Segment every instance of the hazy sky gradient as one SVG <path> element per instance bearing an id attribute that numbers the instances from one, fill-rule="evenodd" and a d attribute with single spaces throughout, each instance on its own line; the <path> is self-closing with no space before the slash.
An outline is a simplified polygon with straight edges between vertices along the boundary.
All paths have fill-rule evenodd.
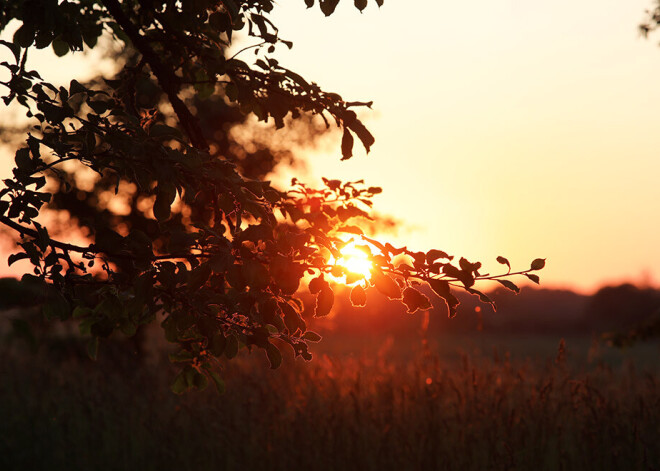
<path id="1" fill-rule="evenodd" d="M 317 7 L 306 11 L 303 0 L 281 1 L 273 16 L 283 38 L 294 41 L 292 52 L 280 46 L 277 55 L 282 64 L 349 100 L 374 100 L 374 110 L 363 115 L 376 140 L 370 156 L 361 151 L 349 162 L 340 162 L 339 141 L 310 157 L 309 174 L 298 175 L 313 182 L 322 176 L 353 180 L 361 178 L 386 190 L 376 198 L 376 209 L 404 220 L 412 230 L 402 231 L 396 242 L 420 250 L 435 248 L 483 261 L 491 272 L 497 270 L 496 255 L 506 255 L 515 267 L 526 268 L 533 257 L 548 257 L 547 267 L 541 274 L 544 287 L 564 286 L 591 292 L 605 282 L 639 281 L 645 272 L 660 282 L 660 160 L 658 156 L 658 127 L 660 123 L 660 36 L 644 41 L 636 30 L 652 0 L 558 0 L 551 2 L 536 0 L 417 1 L 387 0 L 380 10 L 372 0 L 362 15 L 354 9 L 350 0 L 343 0 L 334 16 L 325 19 Z M 67 82 L 78 61 L 50 68 L 50 80 Z M 48 62 L 42 54 L 32 59 L 43 65 Z"/>
<path id="2" fill-rule="evenodd" d="M 637 29 L 651 0 L 515 1 L 389 1 L 379 10 L 374 2 L 360 15 L 347 0 L 334 16 L 325 19 L 318 9 L 306 11 L 302 2 L 283 2 L 275 16 L 283 37 L 294 41 L 293 51 L 281 53 L 281 62 L 349 100 L 374 100 L 374 113 L 364 115 L 377 140 L 369 157 L 361 154 L 349 162 L 338 162 L 339 149 L 335 147 L 325 155 L 314 156 L 310 166 L 312 175 L 349 179 L 365 177 L 368 183 L 382 185 L 386 191 L 377 200 L 377 208 L 407 220 L 416 230 L 402 234 L 401 242 L 422 249 L 434 247 L 482 261 L 495 270 L 494 256 L 503 255 L 522 268 L 535 256 L 548 257 L 548 266 L 541 274 L 545 285 L 574 287 L 591 291 L 603 283 L 628 279 L 639 281 L 645 272 L 660 281 L 660 160 L 658 156 L 658 126 L 660 122 L 660 54 L 656 36 L 644 41 Z"/>

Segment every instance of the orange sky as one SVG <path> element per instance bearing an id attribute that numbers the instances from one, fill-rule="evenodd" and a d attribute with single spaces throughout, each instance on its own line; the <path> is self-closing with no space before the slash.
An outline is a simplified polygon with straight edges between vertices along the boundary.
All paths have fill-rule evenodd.
<path id="1" fill-rule="evenodd" d="M 362 15 L 347 0 L 343 0 L 335 15 L 326 19 L 318 9 L 305 10 L 304 1 L 281 2 L 273 16 L 284 38 L 294 41 L 293 51 L 278 50 L 279 62 L 349 100 L 374 100 L 374 110 L 363 115 L 377 141 L 369 155 L 360 152 L 349 162 L 340 162 L 339 141 L 310 156 L 309 173 L 297 176 L 312 182 L 321 178 L 366 179 L 368 184 L 382 186 L 385 191 L 376 198 L 376 209 L 405 221 L 409 229 L 400 232 L 395 242 L 417 249 L 437 248 L 483 262 L 492 272 L 500 267 L 494 260 L 497 255 L 507 256 L 515 267 L 526 268 L 533 257 L 549 258 L 541 275 L 543 287 L 563 286 L 591 292 L 605 282 L 660 280 L 660 195 L 657 127 L 660 122 L 660 49 L 655 38 L 643 40 L 636 30 L 652 0 L 599 0 L 567 1 L 514 0 L 458 2 L 422 0 L 411 2 L 388 0 L 380 10 L 373 0 Z M 86 73 L 84 59 L 73 59 L 63 65 L 49 66 L 48 80 L 68 82 L 72 69 Z M 52 63 L 43 54 L 32 58 L 39 64 Z"/>
<path id="2" fill-rule="evenodd" d="M 365 177 L 368 183 L 383 185 L 385 192 L 377 198 L 377 209 L 405 219 L 414 229 L 401 234 L 400 242 L 424 249 L 434 247 L 481 261 L 496 270 L 495 256 L 503 255 L 522 268 L 535 256 L 549 258 L 541 277 L 545 286 L 569 286 L 588 292 L 609 281 L 660 279 L 660 165 L 657 127 L 660 123 L 660 49 L 655 38 L 643 40 L 637 30 L 650 0 L 593 0 L 573 1 L 507 0 L 495 2 L 480 0 L 469 2 L 430 1 L 386 2 L 381 10 L 372 5 L 361 15 L 346 1 L 334 17 L 326 18 L 318 11 L 305 11 L 302 2 L 289 2 L 274 15 L 283 35 L 294 42 L 293 51 L 281 54 L 281 62 L 350 100 L 375 100 L 374 113 L 364 115 L 377 140 L 370 155 L 338 163 L 339 147 L 331 147 L 326 155 L 312 156 L 312 177 L 350 178 Z"/>

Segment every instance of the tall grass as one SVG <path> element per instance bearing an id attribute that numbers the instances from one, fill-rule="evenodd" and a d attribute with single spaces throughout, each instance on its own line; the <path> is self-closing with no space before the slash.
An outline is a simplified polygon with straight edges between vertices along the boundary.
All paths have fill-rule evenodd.
<path id="1" fill-rule="evenodd" d="M 433 348 L 418 348 L 405 354 L 385 347 L 376 355 L 319 355 L 311 364 L 287 360 L 279 371 L 264 369 L 265 360 L 255 356 L 242 357 L 226 366 L 227 393 L 220 397 L 212 389 L 179 397 L 167 391 L 172 372 L 167 365 L 144 365 L 129 358 L 105 355 L 96 364 L 72 355 L 57 361 L 45 354 L 31 356 L 4 350 L 0 366 L 0 470 L 48 469 L 225 470 L 443 470 L 560 469 L 599 470 L 658 469 L 660 460 L 660 379 L 656 370 L 644 372 L 631 365 L 616 368 L 603 364 L 586 367 L 572 365 L 562 348 L 544 360 L 524 360 L 506 354 L 462 354 L 450 359 Z"/>

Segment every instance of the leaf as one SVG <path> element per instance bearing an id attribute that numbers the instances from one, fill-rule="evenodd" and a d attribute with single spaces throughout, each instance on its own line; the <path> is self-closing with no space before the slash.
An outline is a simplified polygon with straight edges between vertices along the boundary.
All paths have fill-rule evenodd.
<path id="1" fill-rule="evenodd" d="M 18 44 L 10 42 L 0 39 L 0 44 L 5 46 L 9 48 L 13 54 L 17 64 L 20 60 L 20 47 Z"/>
<path id="2" fill-rule="evenodd" d="M 350 285 L 364 278 L 364 275 L 359 273 L 348 271 L 346 274 L 346 278 L 345 283 L 346 285 Z"/>
<path id="3" fill-rule="evenodd" d="M 500 280 L 498 280 L 500 279 L 494 280 L 498 282 L 508 289 L 517 293 L 519 293 L 520 292 L 520 288 L 512 282 L 508 280 Z"/>
<path id="4" fill-rule="evenodd" d="M 315 332 L 311 331 L 308 331 L 303 334 L 302 338 L 305 340 L 312 342 L 319 342 L 323 339 L 320 335 Z"/>
<path id="5" fill-rule="evenodd" d="M 165 138 L 182 140 L 183 136 L 179 130 L 161 123 L 157 123 L 149 128 L 149 136 L 155 138 Z"/>
<path id="6" fill-rule="evenodd" d="M 52 43 L 52 48 L 54 52 L 58 57 L 62 57 L 66 55 L 69 51 L 69 44 L 65 41 L 59 38 L 56 38 Z"/>
<path id="7" fill-rule="evenodd" d="M 311 294 L 316 294 L 322 289 L 328 285 L 327 281 L 325 281 L 323 276 L 322 274 L 317 277 L 311 280 L 308 287 Z"/>
<path id="8" fill-rule="evenodd" d="M 362 235 L 365 233 L 364 232 L 360 227 L 352 225 L 343 225 L 339 227 L 335 230 L 338 232 L 350 233 L 358 235 Z"/>
<path id="9" fill-rule="evenodd" d="M 496 312 L 496 306 L 494 302 L 484 293 L 478 290 L 471 288 L 466 288 L 466 291 L 470 293 L 479 297 L 480 301 L 490 304 Z"/>
<path id="10" fill-rule="evenodd" d="M 454 266 L 449 264 L 443 266 L 442 271 L 447 275 L 460 281 L 466 288 L 474 285 L 475 279 L 470 271 L 461 270 Z"/>
<path id="11" fill-rule="evenodd" d="M 329 285 L 319 291 L 317 297 L 315 313 L 315 317 L 321 317 L 325 316 L 329 314 L 334 303 L 334 293 Z"/>
<path id="12" fill-rule="evenodd" d="M 226 386 L 223 380 L 222 379 L 216 372 L 212 371 L 208 371 L 209 376 L 210 376 L 214 383 L 219 394 L 224 394 L 226 390 Z"/>
<path id="13" fill-rule="evenodd" d="M 71 80 L 69 88 L 69 93 L 71 96 L 77 93 L 85 93 L 87 92 L 87 88 L 85 87 L 76 80 Z"/>
<path id="14" fill-rule="evenodd" d="M 108 105 L 105 101 L 99 100 L 90 101 L 86 102 L 94 112 L 100 115 L 104 113 L 108 110 Z"/>
<path id="15" fill-rule="evenodd" d="M 269 273 L 266 267 L 258 261 L 249 259 L 243 261 L 242 270 L 243 275 L 251 288 L 251 289 L 260 290 L 268 286 L 270 279 Z"/>
<path id="16" fill-rule="evenodd" d="M 211 275 L 212 271 L 211 264 L 208 262 L 203 264 L 191 271 L 189 277 L 187 285 L 188 290 L 193 291 L 197 290 L 205 284 Z"/>
<path id="17" fill-rule="evenodd" d="M 235 1 L 236 0 L 223 0 L 222 2 L 225 7 L 229 13 L 231 17 L 233 22 L 235 23 L 238 21 L 240 14 L 239 7 Z"/>
<path id="18" fill-rule="evenodd" d="M 463 271 L 471 276 L 473 272 L 477 272 L 478 269 L 482 267 L 480 262 L 471 263 L 466 259 L 462 257 L 459 261 L 459 265 Z"/>
<path id="19" fill-rule="evenodd" d="M 540 270 L 544 268 L 546 259 L 542 259 L 538 258 L 539 259 L 535 259 L 531 264 L 531 270 Z"/>
<path id="20" fill-rule="evenodd" d="M 354 144 L 354 139 L 348 128 L 344 127 L 343 135 L 341 143 L 342 156 L 341 160 L 345 160 L 350 159 L 353 155 L 352 149 Z"/>
<path id="21" fill-rule="evenodd" d="M 15 162 L 19 170 L 28 171 L 33 168 L 33 163 L 30 157 L 30 152 L 28 148 L 22 148 L 17 150 L 15 154 Z"/>
<path id="22" fill-rule="evenodd" d="M 200 391 L 204 390 L 208 385 L 208 380 L 206 376 L 196 370 L 193 370 L 192 383 L 192 385 Z"/>
<path id="23" fill-rule="evenodd" d="M 282 357 L 281 353 L 277 347 L 273 343 L 268 343 L 265 349 L 268 360 L 269 360 L 271 369 L 277 369 L 281 365 L 282 361 Z"/>
<path id="24" fill-rule="evenodd" d="M 325 16 L 330 16 L 335 10 L 339 2 L 339 0 L 320 0 L 320 7 Z"/>
<path id="25" fill-rule="evenodd" d="M 540 278 L 539 276 L 535 274 L 531 274 L 525 273 L 524 275 L 529 279 L 535 283 L 538 284 L 540 284 Z"/>
<path id="26" fill-rule="evenodd" d="M 272 258 L 270 265 L 270 274 L 284 294 L 291 295 L 297 291 L 304 271 L 300 264 L 295 263 L 285 257 L 280 256 Z"/>
<path id="27" fill-rule="evenodd" d="M 13 254 L 9 255 L 8 260 L 8 266 L 10 266 L 14 263 L 20 260 L 25 259 L 30 257 L 27 253 L 16 253 L 18 254 Z"/>
<path id="28" fill-rule="evenodd" d="M 368 3 L 368 0 L 354 0 L 354 4 L 357 9 L 361 12 L 365 9 Z"/>
<path id="29" fill-rule="evenodd" d="M 361 307 L 366 305 L 366 290 L 360 285 L 356 285 L 351 291 L 350 296 L 350 300 L 353 306 Z"/>
<path id="30" fill-rule="evenodd" d="M 414 288 L 408 286 L 403 292 L 403 302 L 407 307 L 408 313 L 412 314 L 418 310 L 426 310 L 432 308 L 431 304 L 429 300 L 425 295 Z"/>
<path id="31" fill-rule="evenodd" d="M 365 148 L 366 152 L 369 153 L 372 145 L 375 143 L 375 139 L 371 133 L 367 129 L 359 120 L 355 120 L 349 127 L 353 130 L 360 140 Z"/>
<path id="32" fill-rule="evenodd" d="M 449 283 L 444 280 L 432 279 L 426 280 L 431 287 L 438 296 L 444 300 L 447 305 L 449 312 L 449 316 L 450 318 L 455 316 L 457 311 L 457 307 L 461 302 L 451 293 Z"/>
<path id="33" fill-rule="evenodd" d="M 170 182 L 159 182 L 159 183 L 156 189 L 156 199 L 153 208 L 154 215 L 159 222 L 167 220 L 170 216 L 171 210 L 171 206 L 176 196 L 176 187 Z"/>
<path id="34" fill-rule="evenodd" d="M 225 272 L 228 268 L 234 264 L 234 258 L 229 250 L 224 250 L 210 258 L 209 263 L 210 268 L 216 273 L 221 273 Z"/>
<path id="35" fill-rule="evenodd" d="M 13 38 L 13 42 L 19 46 L 23 48 L 29 47 L 32 43 L 36 32 L 33 24 L 29 23 L 23 22 L 22 26 L 14 33 Z"/>
<path id="36" fill-rule="evenodd" d="M 308 9 L 313 7 L 314 3 L 314 0 L 304 0 L 305 2 L 305 4 Z"/>
<path id="37" fill-rule="evenodd" d="M 295 308 L 288 302 L 280 302 L 279 305 L 281 309 L 284 316 L 284 322 L 287 328 L 292 334 L 296 332 L 299 328 L 301 331 L 305 331 L 306 327 L 305 323 Z"/>
<path id="38" fill-rule="evenodd" d="M 446 252 L 440 250 L 432 249 L 426 253 L 426 263 L 431 264 L 436 260 L 440 258 L 451 260 L 453 259 L 453 257 L 448 255 Z"/>
<path id="39" fill-rule="evenodd" d="M 399 286 L 393 279 L 386 275 L 381 272 L 374 272 L 372 276 L 372 280 L 375 286 L 380 292 L 386 296 L 391 299 L 401 299 L 401 291 Z"/>
<path id="40" fill-rule="evenodd" d="M 498 256 L 496 260 L 501 264 L 503 264 L 507 266 L 510 273 L 511 267 L 510 262 L 506 258 L 502 256 Z"/>

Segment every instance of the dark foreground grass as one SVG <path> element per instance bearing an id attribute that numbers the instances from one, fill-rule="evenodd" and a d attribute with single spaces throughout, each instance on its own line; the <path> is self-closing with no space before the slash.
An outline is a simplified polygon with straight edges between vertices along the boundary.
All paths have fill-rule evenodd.
<path id="1" fill-rule="evenodd" d="M 605 470 L 660 469 L 660 378 L 655 370 L 646 372 L 631 365 L 611 367 L 604 365 L 572 366 L 560 352 L 544 360 L 524 360 L 497 354 L 462 355 L 451 359 L 420 348 L 413 352 L 330 356 L 318 355 L 311 364 L 288 360 L 279 371 L 266 370 L 261 356 L 241 357 L 226 368 L 227 394 L 219 396 L 212 390 L 175 397 L 167 388 L 172 375 L 167 363 L 143 365 L 128 358 L 106 354 L 96 363 L 72 356 L 57 360 L 43 354 L 32 356 L 3 350 L 0 362 L 0 470 L 361 470 L 501 470 L 508 469 L 559 470 Z"/>

